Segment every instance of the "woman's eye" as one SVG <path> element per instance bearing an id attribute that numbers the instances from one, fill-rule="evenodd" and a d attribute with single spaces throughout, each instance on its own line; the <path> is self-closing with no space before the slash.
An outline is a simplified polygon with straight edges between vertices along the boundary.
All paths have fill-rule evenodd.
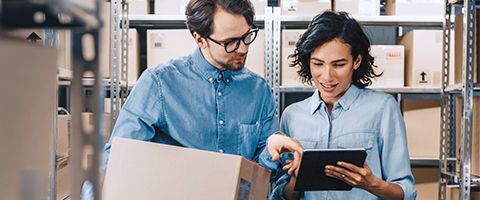
<path id="1" fill-rule="evenodd" d="M 313 62 L 312 65 L 317 66 L 322 66 L 324 64 L 320 63 L 317 63 Z"/>

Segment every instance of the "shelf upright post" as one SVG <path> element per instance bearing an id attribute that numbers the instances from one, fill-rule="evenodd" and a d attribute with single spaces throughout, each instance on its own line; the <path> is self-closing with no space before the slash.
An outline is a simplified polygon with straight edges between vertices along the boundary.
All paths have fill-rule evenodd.
<path id="1" fill-rule="evenodd" d="M 452 5 L 448 1 L 450 0 L 445 0 L 445 12 L 443 26 L 443 47 L 442 66 L 443 64 L 442 73 L 441 100 L 441 107 L 440 148 L 439 163 L 441 174 L 439 178 L 439 188 L 438 193 L 439 199 L 444 200 L 446 199 L 446 187 L 448 178 L 444 176 L 448 171 L 448 160 L 451 144 L 451 138 L 454 136 L 451 124 L 453 123 L 452 118 L 452 109 L 453 105 L 452 100 L 452 95 L 445 91 L 449 83 L 450 55 L 451 46 L 450 42 L 451 28 L 452 30 L 451 15 Z"/>
<path id="2" fill-rule="evenodd" d="M 463 119 L 462 135 L 460 143 L 462 150 L 461 154 L 460 173 L 461 178 L 460 187 L 460 199 L 465 200 L 470 200 L 471 178 L 471 165 L 472 121 L 473 87 L 473 72 L 475 44 L 475 21 L 476 15 L 475 0 L 464 0 L 464 17 L 463 21 L 464 25 L 463 34 L 464 41 L 463 56 L 463 68 L 462 72 L 463 80 L 462 97 L 463 95 Z"/>
<path id="3" fill-rule="evenodd" d="M 280 56 L 280 52 L 281 46 L 280 42 L 281 34 L 280 36 L 281 30 L 281 12 L 280 7 L 277 6 L 272 8 L 273 10 L 273 24 L 272 22 L 273 34 L 273 54 L 272 59 L 273 63 L 273 92 L 276 104 L 277 105 L 276 110 L 276 114 L 278 119 L 280 119 L 280 64 L 281 61 Z"/>
<path id="4" fill-rule="evenodd" d="M 101 131 L 104 129 L 101 114 L 104 110 L 104 103 L 103 98 L 104 94 L 103 82 L 99 70 L 99 25 L 96 26 L 89 26 L 85 29 L 75 29 L 72 33 L 73 43 L 72 47 L 73 57 L 73 73 L 71 106 L 72 108 L 72 128 L 73 132 L 70 139 L 71 147 L 71 155 L 70 159 L 71 165 L 72 179 L 70 183 L 71 193 L 72 200 L 79 200 L 82 192 L 82 187 L 91 186 L 95 200 L 101 199 L 101 186 L 102 178 L 100 168 L 102 162 L 103 142 Z M 91 73 L 94 77 L 93 95 L 83 95 L 83 89 L 82 78 L 84 73 Z M 86 129 L 83 125 L 82 112 L 84 112 L 85 106 L 93 109 L 93 120 L 94 124 L 92 129 Z M 96 19 L 99 19 L 100 1 L 95 0 L 95 8 L 92 12 Z"/>

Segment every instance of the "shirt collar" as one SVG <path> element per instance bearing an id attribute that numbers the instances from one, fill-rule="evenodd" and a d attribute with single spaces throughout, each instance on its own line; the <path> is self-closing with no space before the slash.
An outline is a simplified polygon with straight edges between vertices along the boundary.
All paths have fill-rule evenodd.
<path id="1" fill-rule="evenodd" d="M 201 51 L 198 47 L 192 55 L 193 65 L 195 70 L 201 74 L 207 81 L 212 82 L 213 82 L 218 79 L 221 80 L 225 81 L 227 83 L 231 81 L 231 76 L 239 72 L 233 72 L 230 70 L 221 71 L 214 66 L 212 65 L 206 60 Z"/>
<path id="2" fill-rule="evenodd" d="M 360 93 L 360 88 L 359 88 L 353 84 L 351 84 L 351 86 L 347 90 L 343 96 L 339 99 L 337 103 L 345 110 L 348 110 Z M 310 101 L 310 112 L 312 115 L 320 108 L 325 105 L 324 101 L 320 99 L 320 97 L 318 89 L 313 93 L 311 100 Z"/>

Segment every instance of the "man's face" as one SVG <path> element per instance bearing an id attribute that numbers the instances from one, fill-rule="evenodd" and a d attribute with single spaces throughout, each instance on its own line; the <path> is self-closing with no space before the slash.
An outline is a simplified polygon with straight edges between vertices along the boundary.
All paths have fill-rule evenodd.
<path id="1" fill-rule="evenodd" d="M 213 17 L 213 31 L 209 38 L 205 37 L 203 42 L 205 42 L 206 48 L 202 51 L 207 60 L 216 67 L 221 70 L 231 70 L 236 71 L 241 69 L 244 67 L 249 47 L 242 42 L 240 42 L 239 48 L 230 53 L 225 52 L 225 47 L 212 41 L 211 39 L 223 44 L 223 43 L 231 41 L 233 39 L 239 38 L 246 34 L 250 30 L 250 26 L 243 15 L 231 14 L 220 8 L 217 8 Z"/>

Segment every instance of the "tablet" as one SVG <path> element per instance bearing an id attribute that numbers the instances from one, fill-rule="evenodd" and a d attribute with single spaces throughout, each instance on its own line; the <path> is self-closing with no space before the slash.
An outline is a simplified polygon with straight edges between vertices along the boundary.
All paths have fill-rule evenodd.
<path id="1" fill-rule="evenodd" d="M 324 172 L 326 165 L 336 165 L 337 161 L 342 161 L 354 164 L 360 167 L 363 166 L 367 154 L 365 149 L 359 148 L 353 149 L 308 149 L 304 151 L 299 170 L 296 183 L 294 187 L 295 191 L 308 191 L 331 190 L 351 190 L 353 187 L 338 179 L 329 177 Z"/>

